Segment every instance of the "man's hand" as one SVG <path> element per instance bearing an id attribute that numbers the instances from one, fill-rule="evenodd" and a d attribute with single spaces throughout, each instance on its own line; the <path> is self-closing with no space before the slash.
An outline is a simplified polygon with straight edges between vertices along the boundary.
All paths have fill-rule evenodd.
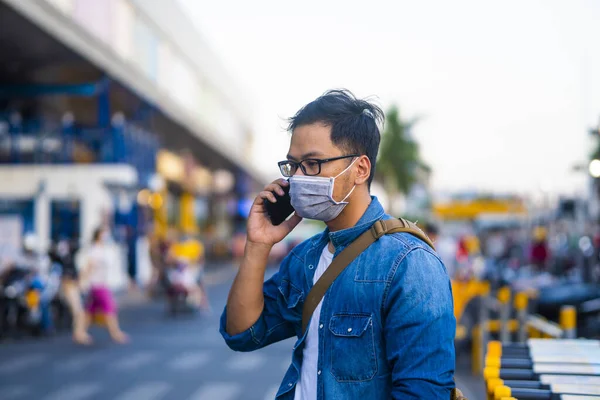
<path id="1" fill-rule="evenodd" d="M 249 243 L 264 245 L 270 247 L 284 239 L 298 224 L 303 219 L 295 214 L 289 219 L 277 226 L 272 225 L 264 205 L 264 199 L 276 204 L 277 200 L 275 193 L 283 197 L 284 193 L 282 187 L 290 184 L 284 179 L 278 179 L 264 188 L 255 199 L 250 211 L 247 224 L 247 237 Z"/>

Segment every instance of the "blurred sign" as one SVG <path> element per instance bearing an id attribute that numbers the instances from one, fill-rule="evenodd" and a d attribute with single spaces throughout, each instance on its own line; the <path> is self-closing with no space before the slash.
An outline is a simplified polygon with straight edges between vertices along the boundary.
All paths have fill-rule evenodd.
<path id="1" fill-rule="evenodd" d="M 135 16 L 135 12 L 133 7 L 127 0 L 115 0 L 115 5 L 113 9 L 114 28 L 113 37 L 113 47 L 121 57 L 128 60 L 133 58 L 133 28 Z"/>
<path id="2" fill-rule="evenodd" d="M 95 0 L 76 0 L 75 5 L 74 16 L 75 20 L 79 23 L 86 29 L 95 35 L 107 44 L 112 45 L 112 30 L 113 14 L 112 10 L 115 4 L 115 0 L 105 0 L 101 1 Z"/>
<path id="3" fill-rule="evenodd" d="M 434 203 L 433 207 L 433 211 L 436 216 L 443 219 L 474 219 L 483 214 L 527 214 L 527 209 L 523 201 L 519 199 L 485 198 L 472 198 L 474 199 L 454 200 L 442 203 Z"/>

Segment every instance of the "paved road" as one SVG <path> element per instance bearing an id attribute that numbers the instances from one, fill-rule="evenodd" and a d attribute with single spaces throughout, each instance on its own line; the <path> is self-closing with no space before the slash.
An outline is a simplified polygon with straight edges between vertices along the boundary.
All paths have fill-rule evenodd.
<path id="1" fill-rule="evenodd" d="M 162 303 L 142 304 L 130 303 L 121 311 L 124 329 L 132 336 L 132 343 L 124 346 L 112 344 L 103 330 L 92 330 L 97 343 L 91 348 L 75 347 L 66 335 L 49 339 L 0 343 L 0 400 L 38 399 L 43 400 L 87 400 L 94 399 L 141 400 L 178 399 L 201 400 L 273 399 L 290 360 L 293 341 L 289 340 L 254 353 L 234 353 L 225 346 L 218 332 L 218 315 L 225 301 L 233 271 L 230 269 L 208 277 L 213 282 L 209 289 L 215 310 L 214 315 L 167 318 Z M 463 387 L 472 384 L 459 378 L 458 383 Z M 482 398 L 471 395 L 470 400 Z"/>

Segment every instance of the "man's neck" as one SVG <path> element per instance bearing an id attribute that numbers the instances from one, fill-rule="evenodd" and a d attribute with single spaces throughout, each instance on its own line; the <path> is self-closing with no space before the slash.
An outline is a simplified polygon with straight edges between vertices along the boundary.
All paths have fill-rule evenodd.
<path id="1" fill-rule="evenodd" d="M 355 193 L 357 195 L 350 199 L 349 202 L 339 216 L 326 224 L 331 232 L 337 231 L 350 228 L 356 225 L 356 224 L 364 214 L 372 201 L 370 194 L 366 192 L 364 193 Z"/>

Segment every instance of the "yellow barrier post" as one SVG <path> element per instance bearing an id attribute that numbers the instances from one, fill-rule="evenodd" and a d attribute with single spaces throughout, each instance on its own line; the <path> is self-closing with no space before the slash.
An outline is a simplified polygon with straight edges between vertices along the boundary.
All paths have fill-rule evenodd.
<path id="1" fill-rule="evenodd" d="M 560 325 L 563 331 L 563 337 L 569 339 L 575 339 L 577 335 L 577 323 L 576 308 L 573 306 L 562 306 L 560 312 Z"/>
<path id="2" fill-rule="evenodd" d="M 501 400 L 502 398 L 511 397 L 512 392 L 510 388 L 506 386 L 500 386 L 496 388 L 494 392 L 494 399 L 497 400 Z"/>
<path id="3" fill-rule="evenodd" d="M 502 343 L 506 343 L 510 342 L 510 333 L 508 323 L 509 318 L 510 320 L 510 307 L 511 291 L 510 287 L 506 286 L 499 289 L 497 295 L 498 300 L 500 304 L 500 339 Z"/>
<path id="4" fill-rule="evenodd" d="M 487 381 L 487 396 L 488 400 L 494 400 L 494 397 L 495 389 L 500 386 L 504 386 L 504 380 L 503 380 L 499 378 L 493 378 Z"/>
<path id="5" fill-rule="evenodd" d="M 528 304 L 528 294 L 524 292 L 520 292 L 515 295 L 514 304 L 517 313 L 518 327 L 517 341 L 524 344 L 527 339 L 527 326 Z"/>
<path id="6" fill-rule="evenodd" d="M 500 370 L 499 368 L 491 367 L 485 367 L 483 373 L 485 382 L 486 381 L 488 381 L 494 378 L 500 378 Z"/>

